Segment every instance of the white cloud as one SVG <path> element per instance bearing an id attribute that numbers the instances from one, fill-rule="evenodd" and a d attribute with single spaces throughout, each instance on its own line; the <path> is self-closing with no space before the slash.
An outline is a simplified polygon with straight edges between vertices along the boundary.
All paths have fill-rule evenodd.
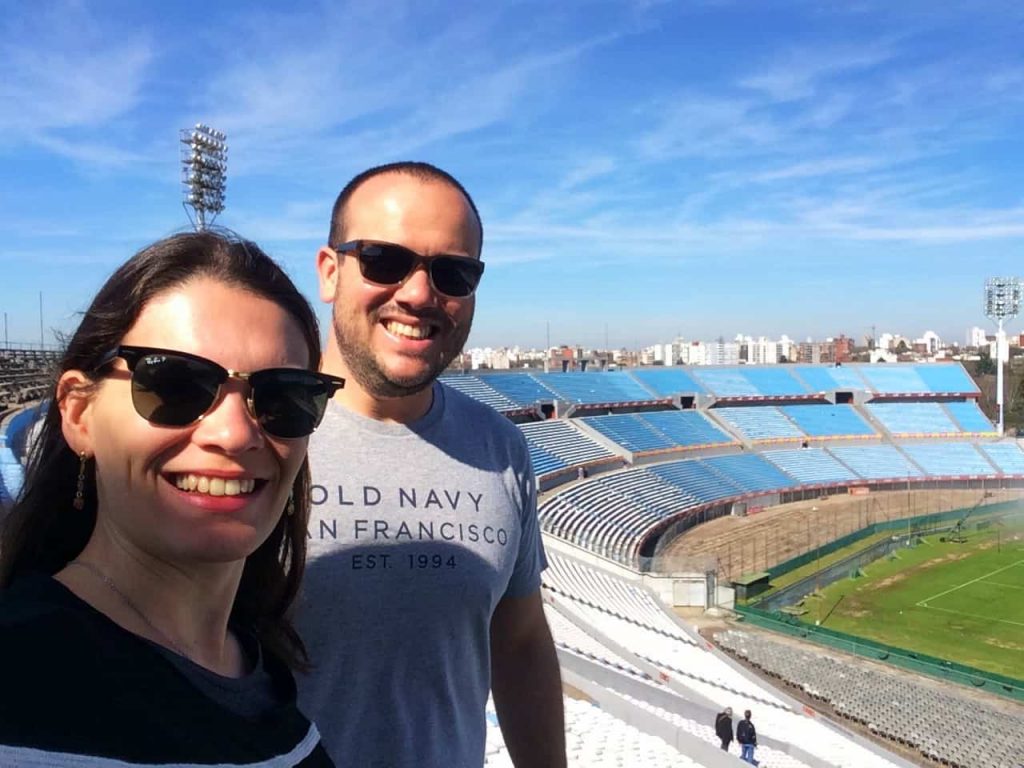
<path id="1" fill-rule="evenodd" d="M 151 45 L 145 36 L 111 32 L 102 28 L 79 3 L 67 3 L 48 9 L 37 10 L 25 19 L 9 13 L 0 33 L 0 69 L 5 73 L 0 85 L 0 102 L 6 106 L 0 113 L 0 137 L 18 140 L 37 133 L 72 128 L 96 128 L 126 114 L 138 104 L 142 88 L 154 56 Z"/>
<path id="2" fill-rule="evenodd" d="M 838 76 L 870 69 L 888 61 L 894 56 L 889 45 L 877 43 L 856 46 L 794 50 L 780 54 L 775 62 L 757 72 L 742 79 L 739 84 L 743 87 L 763 93 L 773 101 L 793 101 L 814 96 L 822 82 Z"/>

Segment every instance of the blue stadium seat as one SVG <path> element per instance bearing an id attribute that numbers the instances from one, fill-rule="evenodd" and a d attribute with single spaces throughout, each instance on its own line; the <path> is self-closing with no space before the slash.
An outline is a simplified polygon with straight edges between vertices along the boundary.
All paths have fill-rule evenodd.
<path id="1" fill-rule="evenodd" d="M 472 375 L 448 375 L 440 377 L 441 382 L 499 411 L 514 410 L 518 405 L 482 381 L 479 377 Z"/>
<path id="2" fill-rule="evenodd" d="M 685 460 L 653 465 L 647 469 L 667 482 L 672 483 L 703 502 L 709 502 L 721 498 L 743 494 L 743 489 L 729 478 L 724 478 L 718 473 L 698 460 Z"/>
<path id="3" fill-rule="evenodd" d="M 971 443 L 948 443 L 903 445 L 902 450 L 929 475 L 941 476 L 956 475 L 995 475 L 997 470 L 976 449 Z"/>
<path id="4" fill-rule="evenodd" d="M 1024 453 L 1015 442 L 983 444 L 979 446 L 980 450 L 987 455 L 990 460 L 1006 474 L 1019 474 L 1024 475 Z"/>
<path id="5" fill-rule="evenodd" d="M 700 394 L 706 391 L 689 373 L 686 369 L 678 367 L 637 368 L 631 371 L 632 376 L 648 389 L 661 398 L 683 393 Z"/>
<path id="6" fill-rule="evenodd" d="M 621 414 L 589 417 L 583 417 L 580 421 L 632 452 L 638 452 L 670 449 L 675 443 L 634 414 Z"/>
<path id="7" fill-rule="evenodd" d="M 543 503 L 538 511 L 541 527 L 547 532 L 566 539 L 597 553 L 630 565 L 638 544 L 646 532 L 665 518 L 699 505 L 699 501 L 692 495 L 643 468 L 604 476 L 574 486 Z"/>
<path id="8" fill-rule="evenodd" d="M 896 479 L 912 477 L 920 477 L 922 473 L 898 450 L 890 445 L 879 445 L 875 446 L 841 446 L 829 448 L 828 452 L 862 477 L 866 479 Z"/>
<path id="9" fill-rule="evenodd" d="M 929 391 L 941 394 L 953 394 L 979 392 L 977 386 L 961 365 L 945 363 L 915 365 L 915 370 L 920 378 L 927 386 Z"/>
<path id="10" fill-rule="evenodd" d="M 809 366 L 799 365 L 794 367 L 795 374 L 808 385 L 812 392 L 851 391 L 864 391 L 868 389 L 867 383 L 858 372 L 859 366 L 838 366 L 829 365 Z"/>
<path id="11" fill-rule="evenodd" d="M 735 443 L 734 438 L 723 431 L 697 410 L 673 411 L 661 411 L 638 414 L 638 417 L 662 433 L 676 445 L 686 447 Z"/>
<path id="12" fill-rule="evenodd" d="M 755 397 L 760 396 L 753 384 L 741 373 L 738 367 L 718 368 L 705 368 L 701 367 L 693 369 L 693 376 L 704 385 L 707 390 L 718 397 Z"/>
<path id="13" fill-rule="evenodd" d="M 757 394 L 768 396 L 785 396 L 790 395 L 801 396 L 806 395 L 810 392 L 805 385 L 795 379 L 789 366 L 774 366 L 770 365 L 765 367 L 747 366 L 742 368 L 742 374 L 750 382 Z"/>
<path id="14" fill-rule="evenodd" d="M 787 439 L 799 439 L 807 436 L 777 407 L 762 405 L 758 406 L 716 407 L 712 410 L 717 416 L 723 419 L 752 441 Z"/>
<path id="15" fill-rule="evenodd" d="M 781 410 L 802 430 L 808 435 L 814 437 L 845 436 L 880 436 L 860 415 L 852 405 L 812 404 L 793 405 L 781 406 Z"/>
<path id="16" fill-rule="evenodd" d="M 535 475 L 539 477 L 565 468 L 567 467 L 567 463 L 561 458 L 549 452 L 535 441 L 527 440 L 531 462 Z"/>
<path id="17" fill-rule="evenodd" d="M 535 374 L 534 378 L 546 387 L 559 395 L 559 399 L 578 404 L 594 404 L 628 402 L 645 402 L 658 399 L 645 389 L 639 382 L 623 372 L 601 372 L 589 373 L 571 372 L 569 373 L 557 373 Z"/>
<path id="18" fill-rule="evenodd" d="M 922 380 L 915 366 L 908 366 L 879 364 L 860 367 L 860 372 L 873 390 L 879 393 L 892 394 L 922 393 L 931 392 L 931 388 Z"/>
<path id="19" fill-rule="evenodd" d="M 996 434 L 996 429 L 982 412 L 975 401 L 952 402 L 945 403 L 946 407 L 962 431 L 971 433 L 988 434 Z"/>
<path id="20" fill-rule="evenodd" d="M 817 448 L 797 449 L 764 452 L 763 456 L 802 484 L 812 485 L 857 480 L 857 475 L 839 462 L 824 450 Z"/>
<path id="21" fill-rule="evenodd" d="M 568 422 L 563 420 L 547 420 L 549 421 L 527 423 L 518 425 L 527 440 L 528 445 L 539 449 L 544 452 L 538 455 L 537 460 L 544 466 L 553 466 L 549 471 L 612 457 L 612 452 L 579 431 Z M 562 467 L 555 467 L 546 459 L 545 454 L 563 462 Z"/>
<path id="22" fill-rule="evenodd" d="M 528 407 L 540 401 L 550 402 L 558 399 L 557 394 L 540 383 L 530 373 L 493 373 L 482 377 L 492 388 L 514 402 L 520 407 Z"/>
<path id="23" fill-rule="evenodd" d="M 704 464 L 742 488 L 744 492 L 774 491 L 791 487 L 798 484 L 793 478 L 759 455 L 750 453 L 714 457 L 699 460 Z"/>
<path id="24" fill-rule="evenodd" d="M 866 406 L 869 412 L 894 435 L 922 435 L 957 434 L 961 431 L 940 404 L 936 402 L 889 402 L 885 403 L 870 403 Z"/>

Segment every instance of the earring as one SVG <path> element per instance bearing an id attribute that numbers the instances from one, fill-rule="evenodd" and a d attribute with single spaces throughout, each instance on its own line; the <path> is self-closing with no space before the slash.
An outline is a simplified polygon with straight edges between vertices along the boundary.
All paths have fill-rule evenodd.
<path id="1" fill-rule="evenodd" d="M 77 510 L 81 510 L 85 507 L 84 495 L 84 491 L 86 467 L 88 458 L 86 452 L 80 453 L 80 465 L 76 483 L 76 490 L 73 502 L 73 507 Z"/>
<path id="2" fill-rule="evenodd" d="M 286 515 L 290 517 L 294 515 L 295 511 L 294 496 L 290 492 L 286 506 Z"/>

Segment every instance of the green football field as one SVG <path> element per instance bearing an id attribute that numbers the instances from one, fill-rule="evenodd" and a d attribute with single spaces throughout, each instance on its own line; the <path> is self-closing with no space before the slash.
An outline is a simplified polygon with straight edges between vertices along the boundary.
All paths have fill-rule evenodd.
<path id="1" fill-rule="evenodd" d="M 967 543 L 942 542 L 939 535 L 928 537 L 915 547 L 903 549 L 864 568 L 861 577 L 841 579 L 803 602 L 808 612 L 800 618 L 809 623 L 820 621 L 829 628 L 1024 680 L 1024 527 L 1019 520 L 1014 526 L 1000 524 L 966 533 Z"/>

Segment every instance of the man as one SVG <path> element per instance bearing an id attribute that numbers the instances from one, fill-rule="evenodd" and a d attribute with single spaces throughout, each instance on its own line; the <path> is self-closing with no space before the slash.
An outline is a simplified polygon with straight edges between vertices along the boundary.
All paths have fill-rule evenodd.
<path id="1" fill-rule="evenodd" d="M 721 749 L 728 751 L 730 743 L 733 739 L 732 712 L 731 707 L 727 707 L 724 711 L 720 713 L 716 716 L 715 731 L 721 742 Z"/>
<path id="2" fill-rule="evenodd" d="M 753 765 L 758 765 L 758 761 L 754 757 L 754 753 L 757 743 L 756 730 L 751 720 L 751 711 L 747 709 L 744 713 L 744 718 L 737 724 L 736 733 L 736 739 L 741 746 L 741 759 Z"/>
<path id="3" fill-rule="evenodd" d="M 491 686 L 502 733 L 516 767 L 565 766 L 562 697 L 557 658 L 540 599 L 540 573 L 546 565 L 536 517 L 536 490 L 525 439 L 512 423 L 493 410 L 435 381 L 467 341 L 474 313 L 474 290 L 481 273 L 482 226 L 476 207 L 461 185 L 444 171 L 423 163 L 402 163 L 370 169 L 350 181 L 334 205 L 328 245 L 318 250 L 317 263 L 321 299 L 334 305 L 322 369 L 346 377 L 346 386 L 329 406 L 317 443 L 310 443 L 313 506 L 300 628 L 315 668 L 301 684 L 301 702 L 338 765 L 366 768 L 475 768 L 484 762 L 487 695 Z"/>

